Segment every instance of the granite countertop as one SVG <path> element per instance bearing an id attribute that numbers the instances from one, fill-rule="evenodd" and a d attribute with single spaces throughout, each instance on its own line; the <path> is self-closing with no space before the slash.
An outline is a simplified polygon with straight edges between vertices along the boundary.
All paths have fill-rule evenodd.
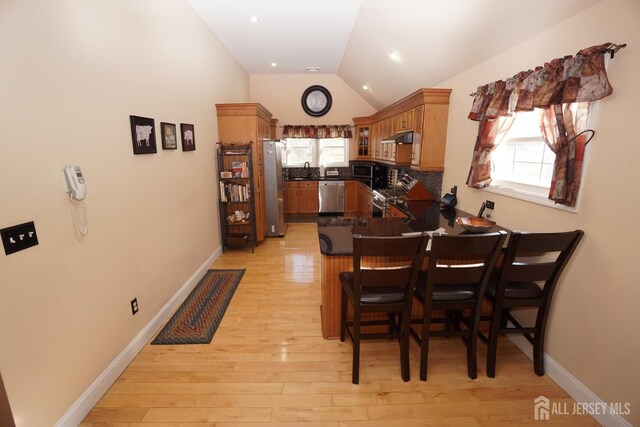
<path id="1" fill-rule="evenodd" d="M 317 223 L 321 254 L 329 256 L 343 256 L 352 254 L 352 234 L 375 236 L 396 236 L 406 233 L 433 231 L 443 227 L 445 234 L 451 235 L 468 234 L 462 227 L 455 222 L 456 217 L 468 217 L 475 216 L 465 212 L 451 208 L 441 211 L 439 202 L 434 201 L 410 201 L 404 206 L 397 206 L 410 216 L 403 218 L 346 218 L 324 217 L 318 218 Z M 510 231 L 497 225 L 489 231 L 494 232 L 500 230 Z"/>

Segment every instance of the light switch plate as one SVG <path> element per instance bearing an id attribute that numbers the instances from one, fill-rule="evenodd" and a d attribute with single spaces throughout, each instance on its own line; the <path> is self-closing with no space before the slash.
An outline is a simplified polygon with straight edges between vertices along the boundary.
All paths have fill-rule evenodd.
<path id="1" fill-rule="evenodd" d="M 6 255 L 8 255 L 23 250 L 33 246 L 38 245 L 38 241 L 34 221 L 29 222 L 1 229 L 0 233 L 5 251 Z"/>

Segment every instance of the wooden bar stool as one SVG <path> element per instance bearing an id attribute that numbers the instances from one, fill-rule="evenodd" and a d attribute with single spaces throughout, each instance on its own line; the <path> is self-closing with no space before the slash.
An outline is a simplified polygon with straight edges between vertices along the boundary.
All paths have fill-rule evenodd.
<path id="1" fill-rule="evenodd" d="M 506 238 L 506 231 L 494 233 L 450 236 L 444 235 L 433 235 L 427 271 L 420 275 L 415 291 L 416 300 L 424 306 L 424 314 L 422 318 L 412 319 L 411 324 L 422 324 L 422 329 L 419 333 L 412 327 L 410 333 L 421 344 L 420 368 L 420 379 L 426 382 L 427 374 L 429 339 L 433 336 L 462 336 L 467 348 L 467 368 L 469 377 L 473 379 L 477 378 L 477 356 L 476 352 L 481 305 L 487 282 Z M 431 331 L 431 323 L 450 322 L 453 317 L 454 327 L 439 331 Z M 432 310 L 444 310 L 447 314 L 447 319 L 432 319 Z M 460 324 L 466 325 L 461 329 Z"/>
<path id="2" fill-rule="evenodd" d="M 560 276 L 584 234 L 581 229 L 569 232 L 547 233 L 534 233 L 512 232 L 504 259 L 500 267 L 496 269 L 489 282 L 485 295 L 493 304 L 490 330 L 488 340 L 487 365 L 487 375 L 494 378 L 497 354 L 498 335 L 512 333 L 523 334 L 533 345 L 534 372 L 540 376 L 544 375 L 544 338 L 552 297 Z M 512 309 L 532 308 L 537 309 L 535 325 L 530 327 L 523 326 L 511 315 Z"/>
<path id="3" fill-rule="evenodd" d="M 353 346 L 352 383 L 359 384 L 360 341 L 366 339 L 398 339 L 400 344 L 401 362 L 401 374 L 404 381 L 410 380 L 409 354 L 409 334 L 412 302 L 417 278 L 422 265 L 429 239 L 429 235 L 386 237 L 374 237 L 353 235 L 353 272 L 343 272 L 339 274 L 342 289 L 341 300 L 341 327 L 340 340 L 344 342 L 346 333 L 350 336 Z M 366 320 L 362 316 L 370 313 L 387 313 L 387 318 L 383 320 Z M 362 327 L 376 326 L 384 325 L 387 332 L 362 332 Z M 347 319 L 347 311 L 349 303 L 353 308 L 353 319 Z"/>

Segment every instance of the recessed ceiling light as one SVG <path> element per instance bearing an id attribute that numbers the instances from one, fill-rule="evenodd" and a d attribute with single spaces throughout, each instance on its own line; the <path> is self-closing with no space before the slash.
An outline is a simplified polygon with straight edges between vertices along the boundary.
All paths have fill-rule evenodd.
<path id="1" fill-rule="evenodd" d="M 398 52 L 392 51 L 389 56 L 390 56 L 390 59 L 394 61 L 399 61 L 400 58 Z"/>
<path id="2" fill-rule="evenodd" d="M 277 65 L 277 63 L 276 62 L 272 62 L 270 65 L 272 66 L 270 67 L 276 67 Z"/>
<path id="3" fill-rule="evenodd" d="M 369 90 L 369 86 L 365 84 L 365 85 L 362 86 L 362 89 L 366 91 L 367 90 Z"/>
<path id="4" fill-rule="evenodd" d="M 252 16 L 251 18 L 250 16 L 250 21 L 256 23 L 254 22 L 258 22 L 258 20 L 259 20 L 257 16 Z"/>

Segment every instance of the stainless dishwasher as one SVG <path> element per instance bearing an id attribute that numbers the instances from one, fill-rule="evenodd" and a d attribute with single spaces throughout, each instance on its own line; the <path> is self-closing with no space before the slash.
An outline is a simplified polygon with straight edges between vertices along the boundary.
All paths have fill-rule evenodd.
<path id="1" fill-rule="evenodd" d="M 319 181 L 318 189 L 319 205 L 319 213 L 327 215 L 344 215 L 344 181 L 338 180 L 332 180 L 330 181 Z"/>

